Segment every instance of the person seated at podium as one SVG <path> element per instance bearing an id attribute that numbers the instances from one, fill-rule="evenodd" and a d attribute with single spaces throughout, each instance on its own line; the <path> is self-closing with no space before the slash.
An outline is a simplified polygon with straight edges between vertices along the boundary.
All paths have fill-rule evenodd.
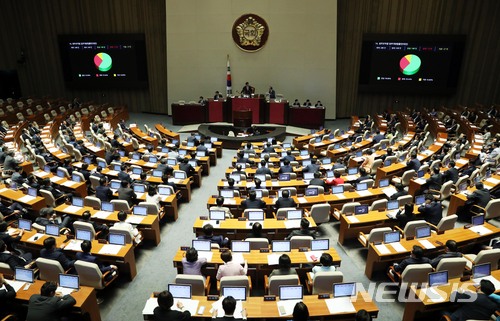
<path id="1" fill-rule="evenodd" d="M 184 321 L 191 320 L 191 314 L 188 310 L 184 311 L 184 304 L 180 301 L 177 302 L 177 307 L 182 311 L 172 310 L 173 302 L 174 304 L 174 299 L 172 295 L 169 291 L 166 290 L 158 294 L 157 298 L 158 306 L 153 310 L 154 320 L 161 321 Z"/>
<path id="2" fill-rule="evenodd" d="M 301 106 L 300 103 L 298 99 L 295 99 L 294 104 L 293 102 L 292 107 L 300 107 Z"/>
<path id="3" fill-rule="evenodd" d="M 291 267 L 291 261 L 290 257 L 286 254 L 282 254 L 279 258 L 279 264 L 278 269 L 275 269 L 270 273 L 269 278 L 280 275 L 296 275 L 297 273 L 295 269 Z"/>
<path id="4" fill-rule="evenodd" d="M 266 203 L 259 198 L 258 199 L 255 190 L 251 190 L 248 194 L 248 198 L 245 200 L 241 202 L 242 208 L 245 209 L 265 209 L 266 205 Z"/>
<path id="5" fill-rule="evenodd" d="M 250 96 L 255 92 L 255 88 L 251 86 L 250 86 L 248 82 L 246 82 L 244 87 L 242 88 L 241 93 L 242 96 Z"/>
<path id="6" fill-rule="evenodd" d="M 267 167 L 268 165 L 266 161 L 265 160 L 261 160 L 260 165 L 261 166 L 257 169 L 255 174 L 261 174 L 270 175 L 272 178 L 272 171 Z"/>
<path id="7" fill-rule="evenodd" d="M 319 107 L 323 107 L 323 105 L 319 99 L 314 106 L 314 107 L 318 108 Z"/>
<path id="8" fill-rule="evenodd" d="M 199 104 L 204 105 L 206 104 L 206 101 L 203 96 L 200 96 L 198 102 Z"/>
<path id="9" fill-rule="evenodd" d="M 220 91 L 216 91 L 214 95 L 214 98 L 213 99 L 217 101 L 217 100 L 222 99 L 223 99 L 223 95 L 218 92 Z"/>
<path id="10" fill-rule="evenodd" d="M 291 208 L 295 208 L 298 206 L 297 205 L 293 198 L 290 198 L 290 194 L 289 190 L 283 190 L 281 198 L 280 196 L 275 203 L 275 207 L 276 211 L 281 208 L 285 208 L 289 207 Z"/>
<path id="11" fill-rule="evenodd" d="M 312 104 L 309 99 L 308 99 L 304 102 L 303 107 L 311 107 L 312 105 Z"/>
<path id="12" fill-rule="evenodd" d="M 276 93 L 272 86 L 270 86 L 269 89 L 268 93 L 269 95 L 269 99 L 276 99 Z"/>

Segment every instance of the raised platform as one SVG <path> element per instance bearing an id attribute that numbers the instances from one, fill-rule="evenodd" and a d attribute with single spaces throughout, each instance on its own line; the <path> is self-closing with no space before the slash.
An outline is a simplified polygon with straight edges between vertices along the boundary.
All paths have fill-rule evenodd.
<path id="1" fill-rule="evenodd" d="M 266 125 L 256 125 L 259 134 L 255 135 L 255 134 L 248 136 L 242 136 L 238 137 L 238 133 L 245 132 L 248 128 L 238 128 L 228 124 L 201 124 L 198 128 L 199 133 L 205 136 L 216 137 L 218 140 L 223 142 L 223 147 L 229 149 L 236 149 L 240 148 L 242 142 L 256 142 L 267 141 L 268 138 L 274 138 L 278 140 L 284 140 L 286 137 L 286 127 L 274 125 L 270 126 Z M 234 136 L 230 134 L 234 134 Z"/>

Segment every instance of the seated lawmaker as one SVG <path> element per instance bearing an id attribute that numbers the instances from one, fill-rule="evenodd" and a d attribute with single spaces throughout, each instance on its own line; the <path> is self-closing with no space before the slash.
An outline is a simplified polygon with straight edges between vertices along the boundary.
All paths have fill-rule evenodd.
<path id="1" fill-rule="evenodd" d="M 405 259 L 400 263 L 399 264 L 395 263 L 393 267 L 394 271 L 400 273 L 402 273 L 408 265 L 417 264 L 423 264 L 427 263 L 430 264 L 430 260 L 426 257 L 424 257 L 424 253 L 423 248 L 417 245 L 414 245 L 410 257 Z"/>
<path id="2" fill-rule="evenodd" d="M 218 280 L 225 276 L 233 276 L 246 275 L 248 268 L 248 264 L 245 259 L 243 268 L 240 263 L 232 260 L 232 255 L 230 250 L 221 253 L 221 260 L 225 263 L 219 266 L 216 277 L 217 281 Z"/>
<path id="3" fill-rule="evenodd" d="M 233 216 L 229 208 L 223 206 L 224 202 L 224 197 L 220 196 L 216 198 L 216 206 L 213 206 L 209 208 L 209 211 L 214 211 L 212 210 L 224 211 L 226 219 L 227 218 L 233 218 Z"/>
<path id="4" fill-rule="evenodd" d="M 266 205 L 266 203 L 259 198 L 258 199 L 255 190 L 250 190 L 248 193 L 248 198 L 245 200 L 241 202 L 243 209 L 265 209 Z"/>
<path id="5" fill-rule="evenodd" d="M 280 209 L 281 208 L 288 208 L 290 207 L 295 208 L 298 206 L 297 205 L 294 199 L 290 197 L 290 191 L 288 190 L 283 190 L 282 192 L 282 196 L 277 199 L 274 206 L 276 210 Z"/>
<path id="6" fill-rule="evenodd" d="M 246 96 L 250 96 L 254 93 L 255 89 L 254 87 L 250 86 L 248 82 L 246 82 L 244 87 L 243 87 L 241 91 L 241 95 Z"/>
<path id="7" fill-rule="evenodd" d="M 186 255 L 182 258 L 183 274 L 192 275 L 203 275 L 201 271 L 203 267 L 207 264 L 207 259 L 203 257 L 204 258 L 200 258 L 199 259 L 197 250 L 195 248 L 191 248 L 186 251 Z"/>
<path id="8" fill-rule="evenodd" d="M 219 245 L 219 247 L 225 247 L 229 243 L 229 239 L 220 235 L 217 235 L 217 236 L 213 234 L 213 226 L 210 224 L 206 224 L 202 229 L 204 235 L 198 236 L 197 239 L 200 240 L 208 240 L 212 242 L 210 243 L 215 243 Z"/>
<path id="9" fill-rule="evenodd" d="M 64 270 L 69 270 L 67 269 L 73 268 L 75 261 L 68 259 L 61 249 L 56 248 L 56 239 L 51 236 L 46 238 L 43 242 L 43 248 L 40 252 L 40 257 L 44 258 L 58 261 L 60 263 Z"/>
<path id="10" fill-rule="evenodd" d="M 333 260 L 332 256 L 328 253 L 326 253 L 326 252 L 321 255 L 320 260 L 320 265 L 315 266 L 312 268 L 313 280 L 316 273 L 321 272 L 332 272 L 336 270 L 335 266 L 333 264 Z"/>
<path id="11" fill-rule="evenodd" d="M 458 249 L 456 241 L 452 240 L 448 240 L 445 244 L 446 245 L 445 249 L 445 253 L 440 255 L 435 258 L 431 260 L 430 264 L 431 264 L 433 268 L 436 268 L 441 260 L 447 258 L 454 258 L 461 257 L 464 255 L 458 251 Z"/>
<path id="12" fill-rule="evenodd" d="M 101 272 L 103 274 L 110 271 L 114 271 L 118 270 L 117 266 L 113 265 L 106 265 L 99 261 L 97 257 L 91 254 L 92 244 L 90 241 L 85 240 L 80 244 L 82 252 L 77 252 L 76 255 L 76 259 L 79 260 L 87 262 L 96 264 Z"/>
<path id="13" fill-rule="evenodd" d="M 315 231 L 309 228 L 310 224 L 309 220 L 305 219 L 307 218 L 302 218 L 300 224 L 300 228 L 301 229 L 292 231 L 286 238 L 286 240 L 290 240 L 293 236 L 312 236 L 314 240 L 315 236 Z"/>
<path id="14" fill-rule="evenodd" d="M 282 254 L 279 258 L 278 269 L 275 269 L 270 273 L 269 278 L 280 275 L 297 275 L 297 273 L 295 269 L 291 267 L 291 261 L 290 257 L 286 254 Z"/>

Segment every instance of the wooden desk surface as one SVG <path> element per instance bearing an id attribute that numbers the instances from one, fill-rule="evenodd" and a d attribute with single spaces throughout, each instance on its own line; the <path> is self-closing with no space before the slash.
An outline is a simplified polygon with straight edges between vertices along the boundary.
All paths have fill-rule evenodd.
<path id="1" fill-rule="evenodd" d="M 31 208 L 35 211 L 39 211 L 41 209 L 46 206 L 45 199 L 42 197 L 38 196 L 29 200 L 23 201 L 23 197 L 27 194 L 20 190 L 14 190 L 7 188 L 3 183 L 0 187 L 0 197 L 10 200 L 12 202 L 16 202 L 20 203 L 24 206 Z"/>
<path id="2" fill-rule="evenodd" d="M 279 318 L 290 319 L 291 315 L 283 317 L 279 317 L 279 312 L 277 306 L 277 302 L 269 301 L 264 301 L 263 297 L 248 297 L 246 301 L 242 302 L 242 306 L 247 310 L 248 319 L 270 319 Z M 331 315 L 324 300 L 319 300 L 317 295 L 304 295 L 302 302 L 306 304 L 308 308 L 310 316 L 315 319 L 319 318 L 323 320 L 324 317 L 329 320 L 333 319 L 354 320 L 355 312 Z M 374 317 L 378 316 L 379 309 L 374 301 L 370 299 L 369 293 L 364 292 L 358 292 L 358 295 L 352 303 L 356 311 L 363 309 L 369 312 Z M 214 301 L 208 301 L 206 296 L 193 296 L 192 299 L 200 301 L 198 307 L 204 306 L 205 308 L 203 315 L 191 315 L 195 318 L 211 318 L 210 310 Z M 144 315 L 144 320 L 150 320 L 153 315 Z"/>
<path id="3" fill-rule="evenodd" d="M 76 303 L 71 310 L 75 310 L 80 313 L 89 315 L 91 321 L 100 321 L 101 319 L 99 308 L 97 302 L 96 293 L 94 288 L 83 286 L 81 286 L 79 290 L 71 293 L 71 295 L 76 301 Z M 35 280 L 28 290 L 24 290 L 22 287 L 16 294 L 15 300 L 24 304 L 28 303 L 31 296 L 35 294 L 40 294 L 41 288 L 45 281 L 39 280 Z"/>

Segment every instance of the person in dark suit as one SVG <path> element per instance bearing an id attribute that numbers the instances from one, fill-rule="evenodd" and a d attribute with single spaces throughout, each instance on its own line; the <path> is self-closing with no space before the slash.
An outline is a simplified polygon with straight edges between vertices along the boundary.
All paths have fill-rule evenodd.
<path id="1" fill-rule="evenodd" d="M 415 172 L 417 172 L 421 165 L 421 163 L 418 159 L 417 157 L 417 153 L 412 153 L 410 156 L 410 161 L 408 161 L 407 166 L 407 170 L 415 170 Z"/>
<path id="2" fill-rule="evenodd" d="M 115 271 L 118 269 L 117 266 L 113 265 L 105 265 L 97 259 L 97 257 L 91 254 L 92 245 L 93 244 L 89 241 L 84 240 L 81 244 L 81 246 L 82 252 L 77 252 L 76 255 L 76 259 L 79 260 L 91 263 L 95 263 L 103 274 L 109 271 Z"/>
<path id="3" fill-rule="evenodd" d="M 446 182 L 451 180 L 453 183 L 454 184 L 458 181 L 459 175 L 458 171 L 455 167 L 456 163 L 453 160 L 449 162 L 448 166 L 448 170 L 445 171 L 442 176 L 443 176 L 443 182 Z"/>
<path id="4" fill-rule="evenodd" d="M 243 209 L 263 209 L 266 207 L 266 203 L 264 202 L 259 198 L 257 198 L 255 190 L 252 190 L 248 192 L 248 198 L 245 200 L 241 202 Z"/>
<path id="5" fill-rule="evenodd" d="M 306 218 L 302 218 L 300 224 L 300 228 L 301 229 L 292 231 L 286 238 L 286 240 L 290 240 L 293 236 L 313 236 L 311 237 L 315 238 L 315 231 L 309 228 L 310 223 Z"/>
<path id="6" fill-rule="evenodd" d="M 237 319 L 234 317 L 234 313 L 236 308 L 236 301 L 232 296 L 228 296 L 223 299 L 222 303 L 222 307 L 225 315 L 222 317 L 217 317 L 218 312 L 217 309 L 213 309 L 212 314 L 212 320 L 220 321 L 241 320 L 246 320 L 247 318 L 247 312 L 245 308 L 241 311 L 242 315 L 242 319 Z"/>
<path id="7" fill-rule="evenodd" d="M 173 168 L 172 167 L 168 167 L 164 175 L 162 177 L 162 184 L 165 185 L 171 186 L 175 192 L 177 191 L 177 187 L 175 183 L 171 181 L 169 181 L 171 176 L 173 172 Z"/>
<path id="8" fill-rule="evenodd" d="M 457 248 L 457 244 L 456 241 L 452 240 L 448 240 L 445 244 L 446 244 L 446 248 L 445 249 L 446 253 L 442 254 L 431 260 L 431 264 L 433 268 L 436 268 L 440 261 L 445 258 L 451 258 L 462 257 L 463 255 L 462 253 L 458 252 Z"/>
<path id="9" fill-rule="evenodd" d="M 169 167 L 171 168 L 167 163 L 167 158 L 163 158 L 160 160 L 160 164 L 157 165 L 157 170 L 161 170 L 164 175 L 166 171 Z"/>
<path id="10" fill-rule="evenodd" d="M 460 307 L 452 313 L 448 312 L 443 312 L 451 317 L 451 321 L 464 321 L 472 319 L 479 320 L 489 320 L 492 314 L 498 309 L 499 305 L 488 296 L 495 292 L 495 285 L 489 280 L 483 280 L 480 281 L 479 288 L 475 289 L 477 293 L 467 292 L 453 292 L 450 297 L 450 302 L 456 302 L 460 304 Z"/>
<path id="11" fill-rule="evenodd" d="M 5 317 L 8 313 L 9 306 L 12 302 L 13 300 L 16 296 L 16 291 L 9 283 L 4 280 L 3 274 L 0 273 L 0 288 L 5 286 L 5 289 L 0 290 L 0 316 L 1 318 Z"/>
<path id="12" fill-rule="evenodd" d="M 51 207 L 44 207 L 46 208 L 42 208 L 39 212 L 39 217 L 35 218 L 35 223 L 44 226 L 51 224 L 53 224 L 58 225 L 61 230 L 62 234 L 69 231 L 68 229 L 70 225 L 71 221 L 71 217 L 66 215 L 61 216 L 61 223 L 58 223 L 57 216 L 55 213 L 54 209 Z"/>
<path id="13" fill-rule="evenodd" d="M 437 166 L 432 168 L 432 174 L 426 181 L 428 188 L 434 190 L 438 191 L 440 190 L 443 183 L 443 178 L 441 173 L 440 172 L 440 168 Z"/>
<path id="14" fill-rule="evenodd" d="M 270 86 L 269 89 L 268 93 L 269 95 L 269 99 L 276 99 L 276 93 L 272 86 Z"/>
<path id="15" fill-rule="evenodd" d="M 122 164 L 121 167 L 121 169 L 117 176 L 120 181 L 126 181 L 129 183 L 131 183 L 133 181 L 131 177 L 128 172 L 128 168 L 126 164 Z"/>
<path id="16" fill-rule="evenodd" d="M 11 235 L 8 231 L 8 223 L 5 221 L 0 221 L 0 241 L 6 242 L 5 243 L 8 249 L 12 251 L 16 249 L 19 242 L 24 232 L 24 230 L 20 230 L 20 232 L 15 236 Z"/>
<path id="17" fill-rule="evenodd" d="M 40 257 L 44 258 L 58 261 L 60 263 L 64 270 L 68 270 L 74 266 L 74 260 L 69 260 L 62 251 L 61 249 L 56 249 L 56 240 L 54 237 L 50 236 L 43 241 L 43 248 L 40 252 Z"/>
<path id="18" fill-rule="evenodd" d="M 372 178 L 367 172 L 366 168 L 362 167 L 360 167 L 359 169 L 360 177 L 354 182 L 357 184 L 363 181 L 364 180 L 372 179 Z"/>
<path id="19" fill-rule="evenodd" d="M 408 222 L 415 220 L 415 216 L 413 212 L 414 207 L 414 203 L 409 203 L 404 205 L 404 207 L 400 208 L 396 214 L 395 219 L 399 220 L 398 221 L 398 225 L 401 229 L 405 229 L 404 228 Z"/>
<path id="20" fill-rule="evenodd" d="M 272 171 L 267 167 L 267 162 L 265 160 L 261 160 L 260 164 L 261 166 L 256 170 L 255 174 L 261 174 L 270 175 L 272 178 Z"/>
<path id="21" fill-rule="evenodd" d="M 305 167 L 304 167 L 302 171 L 305 172 L 314 173 L 319 171 L 321 166 L 320 161 L 311 157 L 311 164 L 310 164 Z"/>
<path id="22" fill-rule="evenodd" d="M 241 95 L 251 96 L 250 95 L 254 93 L 254 88 L 251 86 L 250 86 L 248 82 L 246 82 L 244 87 L 243 87 L 241 91 Z"/>
<path id="23" fill-rule="evenodd" d="M 270 273 L 269 278 L 273 276 L 282 275 L 296 275 L 297 273 L 295 269 L 291 267 L 291 261 L 290 257 L 286 254 L 282 254 L 279 258 L 279 264 L 278 269 L 275 269 Z"/>
<path id="24" fill-rule="evenodd" d="M 103 178 L 100 178 L 99 183 L 100 185 L 95 188 L 95 196 L 101 200 L 101 202 L 108 202 L 112 199 L 113 193 L 109 186 L 107 186 L 107 180 L 105 177 L 101 177 Z"/>
<path id="25" fill-rule="evenodd" d="M 428 222 L 434 225 L 438 224 L 442 217 L 442 207 L 440 202 L 435 200 L 434 199 L 433 195 L 427 194 L 425 197 L 425 201 L 418 209 L 419 212 L 424 215 L 424 219 Z"/>
<path id="26" fill-rule="evenodd" d="M 43 284 L 41 288 L 40 295 L 34 294 L 30 297 L 28 305 L 28 311 L 26 321 L 48 321 L 59 320 L 61 314 L 76 304 L 76 300 L 69 294 L 62 297 L 56 295 L 57 283 L 49 281 Z"/>
<path id="27" fill-rule="evenodd" d="M 390 200 L 397 200 L 398 197 L 408 195 L 408 193 L 409 192 L 405 191 L 404 187 L 401 183 L 397 183 L 395 186 L 396 190 L 396 193 L 392 194 L 390 198 Z"/>
<path id="28" fill-rule="evenodd" d="M 228 244 L 229 240 L 226 236 L 226 238 L 220 235 L 217 235 L 217 236 L 213 234 L 213 226 L 210 224 L 206 224 L 202 229 L 204 235 L 198 236 L 197 239 L 200 240 L 208 240 L 212 242 L 210 243 L 217 243 L 220 247 L 224 247 Z"/>
<path id="29" fill-rule="evenodd" d="M 221 95 L 219 91 L 216 91 L 214 95 L 214 98 L 212 99 L 216 100 L 223 99 L 222 93 Z"/>
<path id="30" fill-rule="evenodd" d="M 381 143 L 379 142 L 384 139 L 385 139 L 385 135 L 380 133 L 380 130 L 377 130 L 375 135 L 372 139 L 373 144 Z"/>
<path id="31" fill-rule="evenodd" d="M 315 172 L 314 174 L 314 178 L 309 182 L 309 186 L 320 186 L 324 188 L 324 191 L 328 190 L 325 182 L 321 177 L 321 173 L 319 172 Z"/>
<path id="32" fill-rule="evenodd" d="M 134 203 L 137 198 L 137 196 L 133 190 L 133 189 L 129 187 L 129 183 L 126 179 L 121 181 L 121 186 L 117 191 L 118 195 L 118 199 L 122 200 L 126 200 L 128 202 L 129 206 L 133 206 Z"/>
<path id="33" fill-rule="evenodd" d="M 89 170 L 88 171 L 89 164 L 85 163 L 83 163 L 80 170 L 78 171 L 84 176 L 86 183 L 87 181 L 87 185 L 90 184 L 90 178 L 89 178 L 91 174 Z"/>
<path id="34" fill-rule="evenodd" d="M 183 321 L 191 319 L 191 315 L 189 311 L 184 311 L 184 306 L 180 300 L 177 304 L 177 306 L 181 311 L 172 310 L 172 308 L 174 301 L 173 297 L 171 293 L 166 291 L 160 292 L 157 299 L 158 305 L 153 312 L 154 320 L 159 321 Z"/>
<path id="35" fill-rule="evenodd" d="M 65 201 L 67 195 L 52 186 L 52 181 L 51 183 L 50 179 L 46 178 L 47 179 L 43 179 L 42 183 L 43 187 L 40 189 L 42 189 L 46 190 L 52 194 L 58 205 Z"/>
<path id="36" fill-rule="evenodd" d="M 297 160 L 296 159 L 294 155 L 292 155 L 292 151 L 291 150 L 287 150 L 286 154 L 287 155 L 283 157 L 282 160 L 284 163 L 287 159 L 289 162 L 293 161 Z"/>
<path id="37" fill-rule="evenodd" d="M 117 149 L 122 148 L 122 146 L 120 142 L 118 140 L 119 136 L 116 134 L 114 134 L 113 139 L 110 140 L 110 143 L 112 147 Z"/>
<path id="38" fill-rule="evenodd" d="M 4 166 L 3 170 L 6 171 L 14 171 L 15 169 L 19 164 L 15 159 L 14 156 L 14 150 L 8 150 L 3 164 Z"/>
<path id="39" fill-rule="evenodd" d="M 0 240 L 0 262 L 5 263 L 9 265 L 10 269 L 14 271 L 16 267 L 23 267 L 27 265 L 27 264 L 31 262 L 33 257 L 31 253 L 27 252 L 22 254 L 22 255 L 17 256 L 19 255 L 11 254 L 15 252 L 9 252 L 6 245 L 4 241 Z"/>
<path id="40" fill-rule="evenodd" d="M 109 227 L 107 225 L 98 223 L 96 221 L 92 221 L 91 219 L 91 215 L 90 211 L 87 210 L 83 212 L 81 218 L 77 221 L 88 223 L 92 225 L 96 233 L 100 233 L 99 237 L 100 239 L 104 239 L 107 235 L 109 231 Z"/>
<path id="41" fill-rule="evenodd" d="M 187 158 L 184 158 L 180 164 L 179 165 L 179 170 L 181 170 L 185 172 L 188 177 L 192 177 L 193 176 L 195 171 L 193 167 L 189 163 Z"/>
<path id="42" fill-rule="evenodd" d="M 476 190 L 472 193 L 467 196 L 467 200 L 464 205 L 457 208 L 458 219 L 462 221 L 470 221 L 471 217 L 471 211 L 475 205 L 484 208 L 488 203 L 491 199 L 491 196 L 489 190 L 485 188 L 482 182 L 478 182 L 475 186 Z"/>
<path id="43" fill-rule="evenodd" d="M 302 302 L 297 302 L 294 307 L 292 317 L 293 315 L 293 321 L 309 321 L 309 313 L 307 305 Z"/>
<path id="44" fill-rule="evenodd" d="M 393 268 L 394 270 L 395 271 L 400 273 L 403 272 L 408 265 L 417 264 L 421 264 L 430 263 L 430 260 L 426 257 L 423 256 L 424 252 L 423 253 L 423 248 L 417 245 L 414 245 L 410 257 L 403 260 L 401 263 L 397 264 L 395 263 Z"/>
<path id="45" fill-rule="evenodd" d="M 246 237 L 247 238 L 268 238 L 267 234 L 262 232 L 262 230 L 263 228 L 261 223 L 257 222 L 256 222 L 252 224 L 252 232 L 248 233 Z"/>
<path id="46" fill-rule="evenodd" d="M 107 163 L 107 164 L 111 164 L 111 162 L 115 161 L 119 161 L 120 159 L 120 155 L 117 150 L 116 148 L 113 148 L 111 149 L 105 153 L 105 157 L 104 157 Z"/>
<path id="47" fill-rule="evenodd" d="M 293 168 L 290 164 L 290 160 L 285 158 L 283 162 L 283 166 L 280 167 L 279 172 L 280 173 L 291 173 L 293 172 Z"/>
<path id="48" fill-rule="evenodd" d="M 296 208 L 298 206 L 297 205 L 293 198 L 289 198 L 290 194 L 289 190 L 283 190 L 282 195 L 282 197 L 279 197 L 275 203 L 275 209 L 277 210 L 281 208 L 285 208 L 290 207 Z"/>
<path id="49" fill-rule="evenodd" d="M 268 143 L 267 141 L 266 146 L 263 150 L 263 153 L 274 153 L 275 151 L 274 147 L 272 145 L 269 141 Z"/>

